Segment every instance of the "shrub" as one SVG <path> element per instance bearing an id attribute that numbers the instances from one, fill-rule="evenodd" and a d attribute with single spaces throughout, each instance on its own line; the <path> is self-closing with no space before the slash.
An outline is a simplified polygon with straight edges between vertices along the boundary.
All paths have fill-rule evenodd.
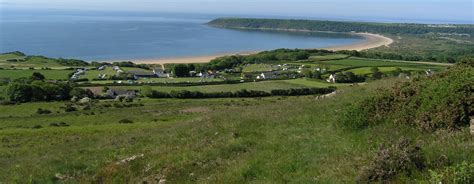
<path id="1" fill-rule="evenodd" d="M 52 112 L 51 111 L 46 109 L 38 108 L 36 112 L 38 114 L 51 114 Z"/>
<path id="2" fill-rule="evenodd" d="M 69 104 L 65 106 L 64 111 L 67 112 L 72 112 L 77 111 L 77 108 L 73 106 L 70 104 Z"/>
<path id="3" fill-rule="evenodd" d="M 353 129 L 362 129 L 371 126 L 379 124 L 388 119 L 387 117 L 392 109 L 392 107 L 394 100 L 389 91 L 380 89 L 374 95 L 365 97 L 364 99 L 357 101 L 353 104 L 349 105 L 342 113 L 339 117 L 339 122 L 341 126 L 346 128 Z"/>
<path id="4" fill-rule="evenodd" d="M 123 119 L 118 122 L 121 124 L 130 124 L 135 123 L 131 120 L 127 119 Z"/>
<path id="5" fill-rule="evenodd" d="M 382 146 L 373 159 L 369 165 L 363 168 L 361 173 L 359 177 L 358 176 L 358 181 L 363 183 L 368 182 L 387 181 L 395 177 L 400 174 L 411 175 L 412 171 L 417 170 L 422 170 L 425 166 L 425 159 L 421 152 L 421 148 L 413 144 L 413 142 L 408 139 L 402 138 L 399 141 L 392 145 L 388 146 Z"/>
<path id="6" fill-rule="evenodd" d="M 36 125 L 31 128 L 35 129 L 39 129 L 44 128 L 40 125 Z"/>

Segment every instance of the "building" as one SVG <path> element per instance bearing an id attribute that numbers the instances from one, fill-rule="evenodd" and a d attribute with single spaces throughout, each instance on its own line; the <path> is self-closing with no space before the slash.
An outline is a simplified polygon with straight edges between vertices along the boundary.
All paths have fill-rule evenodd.
<path id="1" fill-rule="evenodd" d="M 155 77 L 166 78 L 170 77 L 170 75 L 166 73 L 165 72 L 163 69 L 164 68 L 154 68 L 153 71 L 153 73 L 157 76 Z"/>
<path id="2" fill-rule="evenodd" d="M 135 80 L 137 80 L 141 78 L 153 78 L 157 77 L 154 72 L 150 71 L 140 70 L 135 70 L 127 72 L 133 75 Z"/>

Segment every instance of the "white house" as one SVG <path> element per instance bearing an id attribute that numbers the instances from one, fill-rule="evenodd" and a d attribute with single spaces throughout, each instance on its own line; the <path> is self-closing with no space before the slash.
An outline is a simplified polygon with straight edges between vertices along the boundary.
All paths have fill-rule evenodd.
<path id="1" fill-rule="evenodd" d="M 336 83 L 336 79 L 337 75 L 335 74 L 331 74 L 327 80 L 327 82 L 332 83 Z"/>

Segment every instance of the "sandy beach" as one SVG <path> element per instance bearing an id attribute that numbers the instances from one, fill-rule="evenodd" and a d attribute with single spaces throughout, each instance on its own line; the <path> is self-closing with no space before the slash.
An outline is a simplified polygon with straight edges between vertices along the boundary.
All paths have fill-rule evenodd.
<path id="1" fill-rule="evenodd" d="M 316 48 L 319 49 L 325 49 L 337 51 L 340 50 L 355 50 L 360 51 L 368 49 L 375 48 L 383 46 L 389 46 L 394 41 L 387 37 L 381 35 L 368 33 L 350 33 L 364 37 L 366 39 L 362 42 L 348 45 L 343 45 L 334 47 L 324 48 Z M 211 55 L 204 56 L 184 57 L 171 58 L 157 59 L 149 59 L 133 60 L 137 63 L 154 64 L 160 64 L 183 63 L 206 63 L 210 61 L 215 58 L 230 55 L 235 55 L 237 54 L 242 55 L 246 55 L 258 53 L 260 51 L 247 51 L 249 52 L 226 53 Z"/>
<path id="2" fill-rule="evenodd" d="M 355 34 L 364 37 L 365 39 L 362 43 L 358 43 L 347 45 L 325 48 L 325 49 L 337 51 L 340 50 L 355 50 L 360 51 L 383 46 L 388 46 L 393 43 L 393 39 L 378 34 L 366 33 L 352 33 L 350 34 Z"/>

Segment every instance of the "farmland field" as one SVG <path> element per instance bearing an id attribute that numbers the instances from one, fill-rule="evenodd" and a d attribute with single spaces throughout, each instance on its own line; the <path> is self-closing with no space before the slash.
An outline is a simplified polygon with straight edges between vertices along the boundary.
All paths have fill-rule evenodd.
<path id="1" fill-rule="evenodd" d="M 294 80 L 279 80 L 277 81 L 272 81 L 252 82 L 236 84 L 207 85 L 203 86 L 189 86 L 185 87 L 171 86 L 150 86 L 154 90 L 165 92 L 186 90 L 190 91 L 211 92 L 233 92 L 238 91 L 244 89 L 248 90 L 265 91 L 270 92 L 271 90 L 280 89 L 302 88 L 315 87 L 327 87 L 332 85 L 328 83 L 313 81 L 315 82 L 309 82 L 305 84 L 303 83 L 291 82 Z M 121 87 L 114 87 L 112 88 L 131 89 L 141 89 L 141 87 L 127 86 L 123 86 Z M 305 85 L 309 83 L 311 85 Z"/>

